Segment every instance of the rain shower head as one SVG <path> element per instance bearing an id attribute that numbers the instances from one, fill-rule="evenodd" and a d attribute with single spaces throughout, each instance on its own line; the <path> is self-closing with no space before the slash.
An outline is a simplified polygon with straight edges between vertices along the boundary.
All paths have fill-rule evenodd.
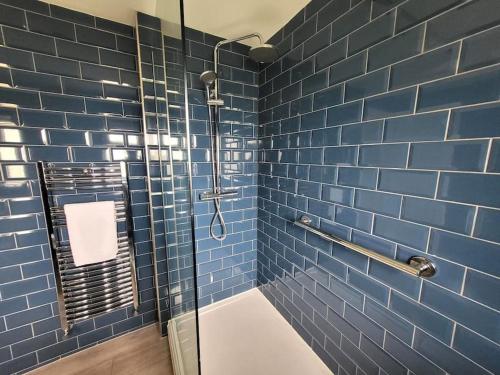
<path id="1" fill-rule="evenodd" d="M 264 43 L 257 46 L 251 48 L 249 52 L 249 57 L 256 62 L 263 63 L 269 63 L 273 62 L 277 59 L 279 54 L 277 48 L 273 45 Z"/>
<path id="2" fill-rule="evenodd" d="M 206 87 L 209 87 L 214 83 L 217 78 L 217 74 L 213 71 L 204 71 L 200 76 L 200 80 L 204 83 Z"/>

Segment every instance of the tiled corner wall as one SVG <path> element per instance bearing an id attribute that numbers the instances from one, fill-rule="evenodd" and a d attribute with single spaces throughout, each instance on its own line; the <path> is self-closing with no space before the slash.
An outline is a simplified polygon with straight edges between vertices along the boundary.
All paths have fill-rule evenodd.
<path id="1" fill-rule="evenodd" d="M 258 281 L 267 297 L 336 374 L 500 374 L 500 122 L 500 51 L 500 2 L 493 0 L 363 0 L 314 0 L 272 38 L 285 55 L 260 71 L 260 129 L 258 223 Z M 324 241 L 289 222 L 306 213 L 321 229 L 404 262 L 412 255 L 425 255 L 435 262 L 438 274 L 430 279 L 415 278 Z"/>
<path id="2" fill-rule="evenodd" d="M 2 85 L 0 89 L 0 360 L 0 374 L 22 372 L 112 337 L 153 322 L 156 318 L 146 184 L 146 170 L 143 161 L 141 126 L 141 108 L 138 98 L 138 75 L 136 71 L 136 44 L 133 28 L 37 1 L 0 0 L 0 11 L 0 78 Z M 129 161 L 129 172 L 141 307 L 137 315 L 128 307 L 77 324 L 66 338 L 60 328 L 54 278 L 35 162 L 39 160 L 67 162 Z"/>
<path id="3" fill-rule="evenodd" d="M 248 58 L 248 47 L 237 43 L 224 46 L 220 51 L 219 77 L 220 81 L 220 92 L 225 104 L 220 110 L 222 185 L 223 189 L 236 189 L 239 193 L 238 199 L 223 200 L 221 206 L 228 230 L 228 237 L 222 242 L 210 238 L 209 227 L 214 211 L 213 202 L 199 202 L 200 193 L 212 189 L 211 177 L 212 171 L 210 160 L 210 144 L 205 89 L 198 76 L 205 70 L 213 70 L 213 49 L 220 38 L 188 28 L 186 32 L 188 83 L 188 91 L 192 145 L 193 195 L 195 215 L 195 235 L 197 252 L 198 298 L 200 307 L 231 296 L 256 286 L 257 192 L 257 109 L 258 87 L 258 66 Z"/>

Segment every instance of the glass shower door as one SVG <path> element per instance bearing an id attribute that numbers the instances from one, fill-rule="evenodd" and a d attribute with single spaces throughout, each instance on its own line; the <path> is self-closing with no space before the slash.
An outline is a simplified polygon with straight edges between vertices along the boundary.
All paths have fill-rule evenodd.
<path id="1" fill-rule="evenodd" d="M 181 5 L 178 0 L 169 0 L 158 3 L 154 16 L 138 13 L 137 22 L 138 43 L 143 112 L 143 126 L 146 154 L 151 224 L 151 235 L 155 268 L 155 276 L 158 312 L 158 318 L 162 335 L 168 334 L 172 361 L 176 374 L 199 375 L 199 360 L 197 314 L 196 279 L 192 206 L 189 120 L 186 115 L 186 80 L 181 20 Z"/>

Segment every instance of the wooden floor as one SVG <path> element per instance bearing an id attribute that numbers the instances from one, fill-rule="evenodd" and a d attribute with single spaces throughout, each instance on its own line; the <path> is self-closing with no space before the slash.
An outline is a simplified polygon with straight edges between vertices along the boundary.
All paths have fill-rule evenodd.
<path id="1" fill-rule="evenodd" d="M 168 339 L 160 336 L 156 325 L 152 325 L 82 351 L 64 358 L 30 372 L 29 375 L 130 375 L 134 374 L 149 375 L 173 375 L 173 372 L 168 345 Z"/>

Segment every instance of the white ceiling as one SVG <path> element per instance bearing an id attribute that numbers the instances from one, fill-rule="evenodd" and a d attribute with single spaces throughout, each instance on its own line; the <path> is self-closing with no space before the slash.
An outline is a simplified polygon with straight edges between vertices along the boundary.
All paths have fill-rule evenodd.
<path id="1" fill-rule="evenodd" d="M 311 0 L 184 0 L 185 10 L 185 20 L 186 26 L 228 39 L 255 32 L 260 32 L 266 40 L 282 27 L 301 9 Z M 179 5 L 177 0 L 45 0 L 50 3 L 130 25 L 135 25 L 135 12 L 139 11 L 160 17 L 170 23 L 179 23 Z M 245 42 L 251 45 L 257 43 L 256 39 Z"/>

